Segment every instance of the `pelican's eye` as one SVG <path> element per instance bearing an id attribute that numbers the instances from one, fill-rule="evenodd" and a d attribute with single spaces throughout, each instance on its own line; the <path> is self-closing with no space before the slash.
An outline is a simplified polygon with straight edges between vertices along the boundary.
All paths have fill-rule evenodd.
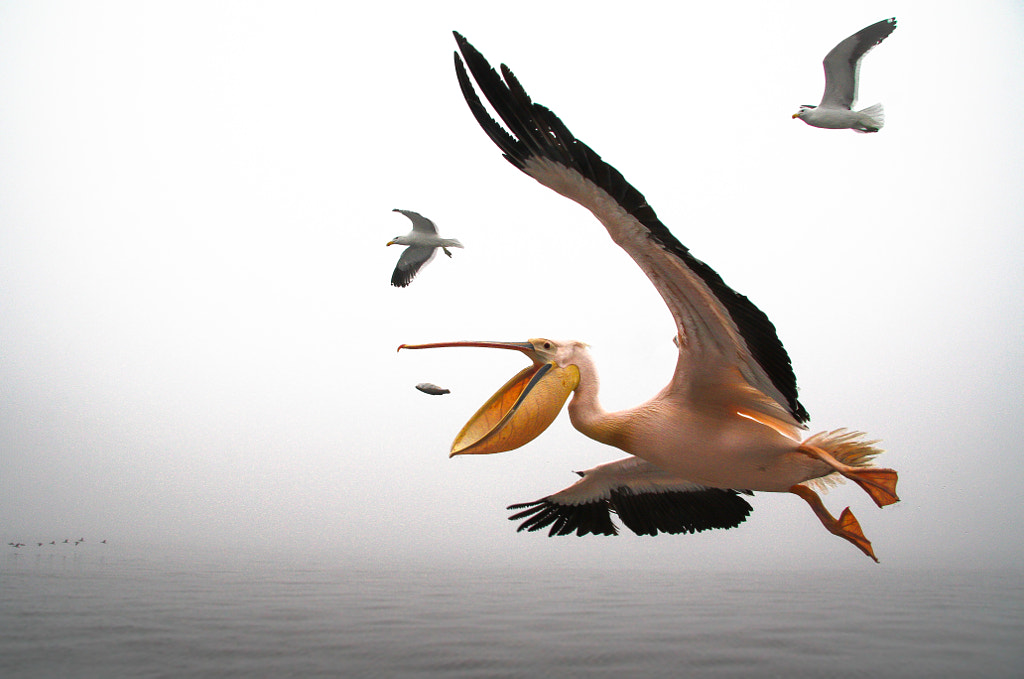
<path id="1" fill-rule="evenodd" d="M 546 350 L 550 350 L 552 347 L 551 343 L 547 341 L 545 341 L 543 345 L 543 348 Z"/>

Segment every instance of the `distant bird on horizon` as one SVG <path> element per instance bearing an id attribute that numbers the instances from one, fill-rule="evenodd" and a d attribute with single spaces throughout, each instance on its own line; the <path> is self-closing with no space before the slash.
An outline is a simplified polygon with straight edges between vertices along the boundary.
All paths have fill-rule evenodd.
<path id="1" fill-rule="evenodd" d="M 416 384 L 416 389 L 424 393 L 432 395 L 440 395 L 449 394 L 451 390 L 440 387 L 431 383 L 425 383 Z"/>
<path id="2" fill-rule="evenodd" d="M 857 132 L 868 133 L 877 132 L 884 126 L 884 109 L 880 103 L 858 111 L 852 110 L 857 98 L 860 61 L 868 51 L 879 44 L 895 30 L 897 23 L 895 18 L 890 18 L 871 25 L 840 42 L 826 56 L 823 62 L 826 80 L 825 90 L 819 105 L 804 105 L 791 117 L 801 119 L 807 124 L 815 127 L 831 129 L 852 129 Z"/>
<path id="3" fill-rule="evenodd" d="M 448 239 L 439 237 L 436 225 L 429 219 L 414 211 L 395 209 L 393 211 L 403 214 L 412 221 L 413 229 L 407 235 L 394 237 L 386 245 L 404 245 L 408 246 L 399 259 L 391 280 L 392 285 L 398 287 L 407 287 L 419 270 L 435 256 L 438 247 L 449 257 L 453 257 L 448 247 L 464 248 L 457 239 Z"/>

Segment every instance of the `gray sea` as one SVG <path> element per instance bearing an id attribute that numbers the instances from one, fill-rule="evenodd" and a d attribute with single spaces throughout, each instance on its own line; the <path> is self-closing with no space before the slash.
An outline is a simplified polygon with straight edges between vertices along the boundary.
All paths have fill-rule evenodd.
<path id="1" fill-rule="evenodd" d="M 1020 572 L 966 571 L 897 572 L 868 567 L 839 575 L 828 572 L 653 572 L 623 568 L 583 570 L 409 569 L 302 564 L 301 560 L 200 557 L 156 551 L 130 554 L 94 546 L 80 551 L 6 547 L 0 554 L 0 678 L 73 677 L 650 677 L 1024 677 L 1024 581 Z"/>

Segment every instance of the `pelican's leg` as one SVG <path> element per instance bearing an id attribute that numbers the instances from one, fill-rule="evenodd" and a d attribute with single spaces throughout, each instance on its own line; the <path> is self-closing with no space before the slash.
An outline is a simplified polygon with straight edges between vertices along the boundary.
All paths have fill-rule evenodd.
<path id="1" fill-rule="evenodd" d="M 445 247 L 440 248 L 443 250 L 444 254 L 448 256 L 450 258 L 452 257 L 452 253 Z"/>
<path id="2" fill-rule="evenodd" d="M 797 495 L 806 501 L 827 530 L 831 533 L 849 541 L 877 563 L 878 559 L 875 555 L 871 544 L 864 534 L 857 520 L 848 507 L 843 510 L 838 520 L 833 517 L 825 507 L 820 498 L 815 492 L 804 486 L 798 484 L 791 487 L 788 491 Z"/>
<path id="3" fill-rule="evenodd" d="M 896 485 L 898 478 L 897 472 L 889 468 L 855 467 L 844 464 L 826 451 L 816 446 L 805 444 L 800 445 L 798 449 L 806 454 L 819 459 L 827 464 L 838 472 L 856 483 L 869 494 L 880 508 L 900 501 L 896 492 Z"/>

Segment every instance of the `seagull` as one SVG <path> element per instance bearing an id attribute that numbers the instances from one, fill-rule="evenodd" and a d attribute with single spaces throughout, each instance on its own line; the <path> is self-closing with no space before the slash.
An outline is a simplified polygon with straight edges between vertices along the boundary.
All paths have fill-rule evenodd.
<path id="1" fill-rule="evenodd" d="M 635 260 L 660 294 L 676 324 L 677 363 L 666 387 L 644 404 L 612 413 L 601 407 L 596 367 L 585 342 L 536 338 L 524 342 L 468 341 L 403 344 L 398 348 L 476 347 L 521 351 L 532 363 L 511 379 L 474 414 L 453 441 L 450 455 L 498 453 L 515 449 L 537 438 L 556 418 L 567 399 L 571 425 L 587 437 L 626 452 L 628 457 L 578 473 L 578 482 L 536 501 L 509 506 L 523 531 L 550 527 L 549 535 L 617 534 L 611 513 L 637 534 L 688 533 L 739 526 L 753 510 L 742 496 L 758 491 L 794 494 L 806 501 L 824 527 L 877 561 L 872 546 L 848 507 L 837 519 L 830 514 L 815 491 L 846 477 L 859 484 L 880 507 L 896 502 L 897 472 L 868 465 L 881 451 L 857 431 L 834 430 L 803 437 L 809 415 L 799 400 L 792 365 L 770 319 L 746 297 L 732 290 L 710 266 L 694 257 L 660 220 L 641 193 L 587 145 L 577 139 L 551 110 L 534 103 L 509 68 L 502 64 L 500 77 L 469 42 L 456 32 L 455 66 L 462 93 L 476 120 L 513 166 L 547 187 L 589 209 L 621 248 Z M 572 305 L 576 295 L 587 294 L 586 280 L 575 280 L 571 289 L 516 290 L 525 300 L 514 305 L 506 296 L 503 309 L 520 315 L 534 304 Z M 478 97 L 473 80 L 506 127 L 492 119 Z M 557 266 L 558 257 L 546 257 L 534 266 Z"/>
<path id="2" fill-rule="evenodd" d="M 424 382 L 426 383 L 420 383 L 415 386 L 416 389 L 427 394 L 434 395 L 440 395 L 449 394 L 450 390 L 438 386 L 434 384 Z"/>
<path id="3" fill-rule="evenodd" d="M 385 245 L 404 245 L 408 246 L 400 257 L 392 277 L 392 285 L 398 287 L 407 287 L 418 271 L 435 256 L 438 246 L 449 257 L 453 256 L 447 248 L 452 247 L 464 248 L 458 240 L 440 238 L 435 224 L 429 219 L 414 211 L 395 209 L 393 211 L 403 214 L 413 222 L 413 230 L 403 236 L 397 236 Z"/>
<path id="4" fill-rule="evenodd" d="M 792 117 L 797 118 L 814 127 L 834 129 L 850 129 L 864 133 L 878 132 L 884 124 L 884 108 L 880 103 L 858 111 L 851 110 L 857 100 L 859 65 L 864 55 L 890 35 L 897 28 L 896 18 L 889 18 L 871 25 L 840 42 L 826 56 L 823 62 L 826 82 L 823 96 L 818 106 L 804 105 Z"/>

